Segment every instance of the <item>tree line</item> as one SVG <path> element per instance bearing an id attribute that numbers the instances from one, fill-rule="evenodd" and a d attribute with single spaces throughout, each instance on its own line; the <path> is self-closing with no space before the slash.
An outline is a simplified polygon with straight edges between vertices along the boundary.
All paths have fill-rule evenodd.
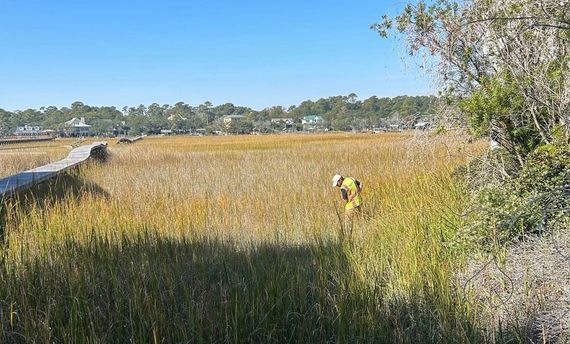
<path id="1" fill-rule="evenodd" d="M 91 106 L 78 101 L 72 103 L 70 107 L 49 106 L 38 109 L 31 109 L 12 111 L 0 110 L 0 135 L 12 135 L 18 126 L 29 125 L 40 126 L 45 129 L 62 130 L 65 122 L 75 117 L 82 118 L 90 125 L 92 134 L 127 133 L 131 135 L 159 133 L 163 128 L 177 132 L 190 132 L 202 128 L 205 132 L 226 131 L 245 133 L 253 131 L 272 132 L 283 130 L 284 123 L 275 123 L 272 119 L 287 118 L 293 123 L 291 130 L 302 130 L 301 122 L 304 116 L 317 115 L 323 117 L 325 127 L 334 130 L 361 130 L 391 123 L 412 122 L 433 113 L 438 99 L 434 96 L 400 96 L 392 98 L 379 98 L 374 96 L 360 101 L 353 92 L 347 96 L 334 96 L 313 101 L 307 100 L 289 107 L 275 106 L 258 111 L 251 108 L 228 103 L 215 106 L 208 101 L 196 106 L 180 102 L 173 105 L 153 103 L 147 106 L 141 104 L 134 107 L 125 106 L 121 109 L 114 106 Z M 243 116 L 238 123 L 228 127 L 222 120 L 225 116 L 237 116 Z"/>

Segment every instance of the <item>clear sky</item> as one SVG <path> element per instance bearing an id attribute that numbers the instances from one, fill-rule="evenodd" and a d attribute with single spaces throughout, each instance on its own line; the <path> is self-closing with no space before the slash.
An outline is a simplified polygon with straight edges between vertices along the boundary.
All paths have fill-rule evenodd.
<path id="1" fill-rule="evenodd" d="M 140 104 L 185 102 L 195 106 L 208 100 L 216 105 L 227 102 L 259 109 L 274 105 L 288 106 L 309 99 L 356 93 L 361 100 L 370 96 L 424 95 L 434 93 L 427 79 L 402 62 L 402 49 L 396 42 L 380 38 L 368 27 L 386 13 L 394 13 L 403 6 L 399 0 L 291 0 L 287 1 L 255 0 L 238 1 L 222 0 L 201 1 L 187 0 L 135 1 L 113 0 L 0 0 L 0 108 L 12 110 L 54 105 L 60 107 L 79 101 L 92 105 L 136 106 Z"/>

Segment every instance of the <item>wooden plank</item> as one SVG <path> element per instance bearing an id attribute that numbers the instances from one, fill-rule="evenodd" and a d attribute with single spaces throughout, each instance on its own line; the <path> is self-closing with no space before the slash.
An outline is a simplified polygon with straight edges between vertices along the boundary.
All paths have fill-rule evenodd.
<path id="1" fill-rule="evenodd" d="M 89 159 L 93 151 L 97 149 L 106 149 L 107 142 L 96 142 L 89 145 L 86 145 L 73 149 L 66 158 L 43 166 L 22 172 L 15 175 L 0 179 L 0 199 L 15 192 L 32 186 L 54 177 L 72 168 L 80 165 Z"/>

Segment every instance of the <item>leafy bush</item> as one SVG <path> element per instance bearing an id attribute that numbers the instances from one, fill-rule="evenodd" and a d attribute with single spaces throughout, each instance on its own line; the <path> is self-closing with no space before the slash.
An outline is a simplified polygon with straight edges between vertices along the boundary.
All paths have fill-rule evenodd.
<path id="1" fill-rule="evenodd" d="M 476 181 L 469 184 L 475 188 L 465 226 L 458 234 L 456 242 L 468 243 L 486 246 L 497 244 L 501 244 L 520 239 L 526 235 L 533 234 L 540 234 L 553 228 L 570 224 L 568 213 L 570 212 L 570 147 L 566 145 L 561 146 L 543 145 L 530 154 L 523 168 L 519 171 L 509 170 L 516 175 L 510 178 L 499 178 L 500 173 L 492 174 L 490 179 L 485 179 L 480 175 L 473 177 Z M 472 167 L 469 172 L 473 175 L 474 171 L 482 171 Z"/>

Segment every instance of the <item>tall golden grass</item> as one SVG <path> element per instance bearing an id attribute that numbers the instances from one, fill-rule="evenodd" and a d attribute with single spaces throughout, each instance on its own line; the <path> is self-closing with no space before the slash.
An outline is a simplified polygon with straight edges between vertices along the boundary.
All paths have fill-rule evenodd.
<path id="1" fill-rule="evenodd" d="M 468 155 L 480 147 L 464 143 L 459 134 L 418 138 L 411 134 L 358 135 L 350 134 L 268 136 L 147 138 L 132 145 L 109 145 L 110 158 L 105 164 L 94 164 L 51 185 L 26 201 L 12 201 L 5 204 L 0 291 L 0 320 L 3 340 L 49 342 L 183 342 L 465 342 L 483 339 L 476 314 L 472 314 L 459 289 L 453 287 L 453 273 L 463 262 L 462 252 L 446 248 L 445 241 L 455 233 L 464 201 L 464 191 L 450 175 L 455 167 L 465 163 Z M 329 183 L 335 172 L 356 177 L 364 183 L 364 212 L 349 229 L 344 227 L 339 190 Z"/>
<path id="2" fill-rule="evenodd" d="M 66 139 L 68 140 L 47 141 L 18 144 L 10 144 L 0 145 L 0 179 L 16 173 L 47 164 L 54 161 L 62 159 L 68 154 L 75 140 Z"/>

